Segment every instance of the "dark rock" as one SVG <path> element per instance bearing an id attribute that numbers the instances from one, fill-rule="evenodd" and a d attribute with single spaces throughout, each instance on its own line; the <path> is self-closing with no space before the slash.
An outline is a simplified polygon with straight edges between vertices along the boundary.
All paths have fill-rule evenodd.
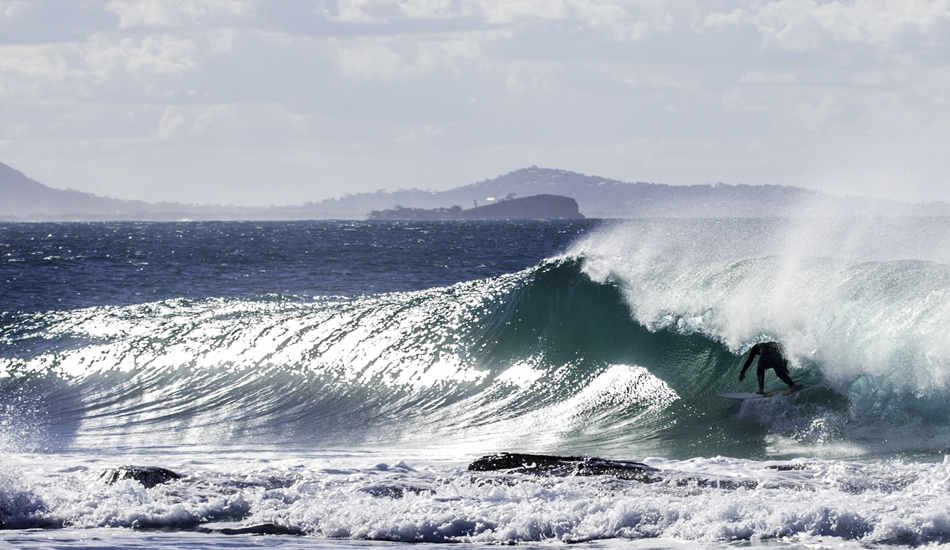
<path id="1" fill-rule="evenodd" d="M 528 197 L 507 199 L 465 210 L 458 206 L 430 209 L 397 207 L 392 209 L 371 212 L 367 217 L 372 220 L 460 220 L 537 219 L 582 219 L 586 217 L 579 212 L 578 204 L 575 199 L 561 195 L 541 194 Z"/>
<path id="2" fill-rule="evenodd" d="M 472 462 L 468 467 L 468 471 L 501 471 L 506 473 L 525 474 L 554 477 L 607 475 L 618 479 L 648 483 L 663 482 L 674 487 L 686 488 L 727 490 L 767 488 L 781 488 L 795 490 L 808 490 L 797 481 L 785 482 L 781 480 L 767 483 L 761 483 L 755 480 L 717 476 L 713 478 L 705 478 L 668 470 L 662 471 L 642 463 L 625 461 L 617 461 L 591 457 L 557 456 L 510 453 L 501 453 L 483 457 Z M 782 471 L 805 469 L 806 465 L 770 466 L 766 468 Z"/>
<path id="3" fill-rule="evenodd" d="M 565 196 L 546 194 L 541 194 L 528 197 L 499 201 L 491 204 L 462 211 L 462 219 L 582 219 L 585 217 L 579 211 L 578 203 L 575 199 Z"/>
<path id="4" fill-rule="evenodd" d="M 297 483 L 297 479 L 289 478 L 283 479 L 272 476 L 262 480 L 230 480 L 220 484 L 220 486 L 237 489 L 244 489 L 258 487 L 268 490 L 288 488 Z"/>
<path id="5" fill-rule="evenodd" d="M 260 535 L 294 535 L 299 534 L 299 530 L 280 526 L 270 523 L 262 524 L 244 527 L 234 528 L 208 529 L 210 532 L 214 532 L 226 535 L 243 535 L 247 534 Z"/>
<path id="6" fill-rule="evenodd" d="M 431 209 L 396 206 L 395 208 L 380 211 L 374 210 L 368 215 L 368 219 L 373 220 L 455 220 L 462 219 L 462 208 L 458 206 L 454 206 L 450 208 L 437 208 Z"/>
<path id="7" fill-rule="evenodd" d="M 157 485 L 165 483 L 169 481 L 182 478 L 182 476 L 172 471 L 163 468 L 153 467 L 121 466 L 121 467 L 106 469 L 100 475 L 100 479 L 104 481 L 108 484 L 113 484 L 121 480 L 131 479 L 139 482 L 146 488 L 151 488 Z"/>
<path id="8" fill-rule="evenodd" d="M 805 463 L 800 463 L 798 464 L 794 464 L 772 465 L 766 466 L 766 469 L 781 471 L 788 471 L 805 470 L 809 468 L 813 464 Z"/>
<path id="9" fill-rule="evenodd" d="M 553 477 L 606 475 L 622 479 L 649 483 L 660 481 L 659 470 L 638 462 L 607 460 L 594 457 L 569 457 L 512 453 L 502 453 L 483 457 L 472 462 L 468 467 L 468 471 L 503 471 Z"/>

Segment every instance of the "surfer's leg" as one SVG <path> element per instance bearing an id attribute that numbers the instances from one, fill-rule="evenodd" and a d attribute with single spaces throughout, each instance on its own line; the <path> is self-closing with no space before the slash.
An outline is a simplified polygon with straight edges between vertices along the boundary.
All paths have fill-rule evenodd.
<path id="1" fill-rule="evenodd" d="M 792 388 L 796 388 L 796 384 L 791 378 L 787 369 L 787 361 L 783 361 L 775 364 L 773 368 L 778 378 L 784 382 Z"/>
<path id="2" fill-rule="evenodd" d="M 758 391 L 755 393 L 764 394 L 764 383 L 765 371 L 766 369 L 761 359 L 761 357 L 757 366 L 757 371 L 756 371 L 758 383 Z"/>

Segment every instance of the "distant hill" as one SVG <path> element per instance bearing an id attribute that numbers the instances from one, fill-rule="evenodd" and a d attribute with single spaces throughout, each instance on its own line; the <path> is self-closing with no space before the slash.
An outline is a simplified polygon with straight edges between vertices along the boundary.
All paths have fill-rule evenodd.
<path id="1" fill-rule="evenodd" d="M 39 213 L 55 216 L 79 212 L 104 213 L 124 208 L 124 201 L 99 197 L 95 195 L 72 190 L 58 190 L 50 188 L 29 178 L 20 172 L 0 162 L 0 213 L 0 217 L 21 216 Z"/>
<path id="2" fill-rule="evenodd" d="M 681 186 L 642 182 L 632 183 L 556 169 L 529 167 L 490 179 L 449 190 L 432 192 L 416 189 L 354 194 L 296 206 L 270 207 L 248 207 L 126 201 L 70 190 L 51 189 L 0 162 L 0 219 L 13 221 L 68 220 L 212 220 L 366 219 L 372 211 L 392 209 L 450 209 L 454 206 L 484 206 L 508 197 L 525 197 L 537 195 L 558 195 L 575 198 L 581 214 L 594 218 L 677 217 L 754 217 L 823 214 L 862 215 L 873 213 L 901 216 L 924 215 L 950 215 L 950 206 L 946 203 L 915 204 L 855 197 L 838 197 L 822 192 L 796 187 L 768 185 L 703 185 Z"/>
<path id="3" fill-rule="evenodd" d="M 28 177 L 22 173 L 0 162 L 0 219 L 15 221 L 59 221 L 63 220 L 80 221 L 105 220 L 178 220 L 184 218 L 207 219 L 243 219 L 255 209 L 225 208 L 217 206 L 200 206 L 175 203 L 152 203 L 115 199 L 77 191 L 71 189 L 61 190 L 50 188 Z"/>
<path id="4" fill-rule="evenodd" d="M 420 208 L 447 207 L 451 205 L 472 205 L 476 200 L 479 204 L 512 194 L 523 196 L 545 193 L 569 196 L 577 200 L 581 213 L 592 218 L 696 217 L 752 217 L 820 214 L 859 215 L 874 212 L 890 215 L 950 215 L 950 207 L 947 203 L 913 204 L 857 197 L 839 197 L 818 191 L 788 186 L 766 185 L 729 185 L 725 184 L 681 186 L 640 182 L 632 183 L 562 170 L 538 168 L 534 166 L 451 190 L 431 193 L 417 190 L 402 190 L 388 194 L 395 204 Z M 375 195 L 363 194 L 340 198 L 340 207 L 346 203 L 371 200 Z"/>

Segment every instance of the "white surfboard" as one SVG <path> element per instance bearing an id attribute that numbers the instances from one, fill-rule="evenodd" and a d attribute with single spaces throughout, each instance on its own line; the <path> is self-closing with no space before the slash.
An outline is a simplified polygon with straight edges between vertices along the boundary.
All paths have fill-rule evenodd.
<path id="1" fill-rule="evenodd" d="M 754 393 L 716 393 L 717 396 L 728 399 L 736 400 L 759 399 L 773 397 L 777 395 L 782 395 L 786 396 L 803 390 L 807 388 L 807 386 L 803 386 L 797 389 L 788 388 L 768 391 L 763 394 Z"/>

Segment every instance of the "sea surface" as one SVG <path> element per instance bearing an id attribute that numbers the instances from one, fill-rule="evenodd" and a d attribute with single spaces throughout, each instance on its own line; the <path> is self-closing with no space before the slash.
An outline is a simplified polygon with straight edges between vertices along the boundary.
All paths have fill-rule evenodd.
<path id="1" fill-rule="evenodd" d="M 575 542 L 596 550 L 767 547 L 788 548 L 882 548 L 950 545 L 950 218 L 770 218 L 599 221 L 42 223 L 0 225 L 0 545 L 13 548 L 323 548 L 327 549 L 488 548 L 503 544 L 545 549 Z M 644 462 L 660 471 L 653 484 L 601 476 L 537 476 L 526 473 L 467 471 L 472 460 L 497 452 L 523 452 Z M 789 355 L 792 377 L 809 387 L 794 395 L 742 402 L 718 398 L 715 393 L 755 391 L 755 372 L 739 383 L 738 372 L 753 343 L 780 341 Z M 150 487 L 129 478 L 109 484 L 102 473 L 121 466 L 157 466 L 183 477 Z M 766 387 L 782 386 L 769 371 Z"/>

